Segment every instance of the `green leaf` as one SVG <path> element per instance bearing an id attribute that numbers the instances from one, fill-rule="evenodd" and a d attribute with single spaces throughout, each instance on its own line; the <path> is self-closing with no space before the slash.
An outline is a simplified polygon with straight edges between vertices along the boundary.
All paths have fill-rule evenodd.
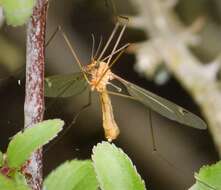
<path id="1" fill-rule="evenodd" d="M 31 189 L 27 186 L 20 185 L 16 185 L 16 188 L 13 190 L 29 190 Z"/>
<path id="2" fill-rule="evenodd" d="M 15 190 L 15 185 L 13 181 L 8 178 L 7 178 L 1 174 L 0 175 L 0 189 L 5 190 Z"/>
<path id="3" fill-rule="evenodd" d="M 27 128 L 23 133 L 21 132 L 17 133 L 10 142 L 7 151 L 6 156 L 7 154 L 7 162 L 9 166 L 9 167 L 13 168 L 14 166 L 16 168 L 22 165 L 28 159 L 32 152 L 33 152 L 42 146 L 47 143 L 52 139 L 56 137 L 57 133 L 62 130 L 62 126 L 65 125 L 63 121 L 59 119 L 55 119 L 51 120 L 48 120 L 41 122 L 30 128 Z"/>
<path id="4" fill-rule="evenodd" d="M 95 147 L 93 148 L 93 152 L 92 159 L 94 163 L 95 172 L 96 172 L 99 183 L 102 190 L 145 190 L 145 185 L 139 174 L 137 172 L 131 161 L 125 153 L 119 148 L 118 148 L 113 144 L 108 143 L 106 142 L 102 142 Z"/>
<path id="5" fill-rule="evenodd" d="M 19 172 L 16 171 L 13 176 L 12 176 L 14 181 L 15 181 L 17 187 L 24 188 L 25 189 L 26 188 L 27 190 L 28 186 L 27 181 L 26 182 L 25 176 L 24 176 Z"/>
<path id="6" fill-rule="evenodd" d="M 30 190 L 29 187 L 21 184 L 17 184 L 15 181 L 4 176 L 0 173 L 0 189 L 3 190 Z"/>
<path id="7" fill-rule="evenodd" d="M 2 167 L 4 163 L 3 153 L 0 151 L 0 167 Z"/>
<path id="8" fill-rule="evenodd" d="M 32 11 L 35 4 L 35 0 L 2 0 L 1 3 L 4 10 L 5 15 L 7 23 L 10 25 L 16 26 L 18 25 L 22 25 L 26 23 L 31 15 L 32 15 Z"/>
<path id="9" fill-rule="evenodd" d="M 221 161 L 219 161 L 219 162 L 213 165 L 209 166 L 203 166 L 200 170 L 198 174 L 195 174 L 196 181 L 195 185 L 191 187 L 191 190 L 220 190 L 221 188 Z"/>
<path id="10" fill-rule="evenodd" d="M 91 161 L 82 161 L 74 160 L 72 161 L 68 161 L 63 164 L 49 174 L 49 175 L 44 182 L 44 189 L 49 190 L 53 190 L 57 189 L 64 190 L 97 190 L 98 186 L 94 170 Z"/>
<path id="11" fill-rule="evenodd" d="M 87 86 L 87 82 L 81 72 L 77 73 L 60 75 L 56 75 L 48 77 L 46 77 L 45 82 L 45 96 L 48 97 L 70 97 L 78 94 L 84 91 L 88 85 Z"/>
<path id="12" fill-rule="evenodd" d="M 191 127 L 199 129 L 206 129 L 207 127 L 206 123 L 199 117 L 178 105 L 153 93 L 138 86 L 122 79 L 120 81 L 125 85 L 130 95 L 140 102 L 144 105 L 160 114 L 165 117 Z"/>

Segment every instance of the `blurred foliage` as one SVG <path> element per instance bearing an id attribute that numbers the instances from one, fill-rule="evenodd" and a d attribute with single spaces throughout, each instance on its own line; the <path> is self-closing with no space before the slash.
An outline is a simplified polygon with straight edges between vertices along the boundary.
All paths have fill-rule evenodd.
<path id="1" fill-rule="evenodd" d="M 200 0 L 196 1 L 186 0 L 180 0 L 177 5 L 176 8 L 177 13 L 180 17 L 183 22 L 187 25 L 190 25 L 196 19 L 200 17 L 204 18 L 205 22 L 203 27 L 201 31 L 199 32 L 200 36 L 200 42 L 197 46 L 193 48 L 193 50 L 203 62 L 207 62 L 213 59 L 219 54 L 220 54 L 221 46 L 221 40 L 219 34 L 220 36 L 221 29 L 220 25 L 221 21 L 221 16 L 220 12 L 221 8 L 220 1 L 218 0 Z"/>
<path id="2" fill-rule="evenodd" d="M 0 73 L 0 78 L 8 77 L 8 76 L 13 74 L 17 69 L 21 68 L 22 65 L 24 65 L 24 57 L 22 49 L 19 49 L 17 45 L 13 42 L 9 40 L 9 39 L 2 35 L 0 35 L 0 68 L 1 66 Z"/>
<path id="3" fill-rule="evenodd" d="M 1 0 L 0 3 L 4 10 L 6 21 L 8 25 L 17 26 L 25 24 L 28 20 L 32 13 L 32 11 L 36 1 L 34 0 Z"/>

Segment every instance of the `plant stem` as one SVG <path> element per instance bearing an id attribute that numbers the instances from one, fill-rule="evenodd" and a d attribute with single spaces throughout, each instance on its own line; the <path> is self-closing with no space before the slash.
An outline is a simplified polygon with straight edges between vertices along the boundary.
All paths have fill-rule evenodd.
<path id="1" fill-rule="evenodd" d="M 45 54 L 45 38 L 46 20 L 48 4 L 48 0 L 37 0 L 36 5 L 34 9 L 30 20 L 27 25 L 26 63 L 26 86 L 25 99 L 24 110 L 25 128 L 31 127 L 35 124 L 43 120 L 44 110 L 44 76 Z M 28 183 L 33 190 L 42 190 L 42 148 L 33 153 L 29 160 L 26 164 L 23 171 L 26 176 Z"/>

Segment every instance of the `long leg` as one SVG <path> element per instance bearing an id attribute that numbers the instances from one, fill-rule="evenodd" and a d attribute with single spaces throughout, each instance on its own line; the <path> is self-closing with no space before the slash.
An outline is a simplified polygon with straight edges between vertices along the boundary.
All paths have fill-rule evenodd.
<path id="1" fill-rule="evenodd" d="M 117 30 L 119 26 L 119 22 L 117 20 L 117 23 L 114 28 L 104 48 L 97 60 L 99 62 L 102 57 L 104 54 L 111 41 L 116 33 Z M 117 17 L 116 11 L 117 13 L 115 5 L 112 1 L 113 0 L 110 0 L 111 7 L 113 12 L 115 16 L 116 19 Z M 108 2 L 109 1 L 105 0 L 105 3 L 108 7 Z M 112 52 L 111 54 L 115 51 L 114 49 L 117 49 L 115 48 L 114 48 Z M 120 36 L 122 36 L 122 34 L 121 33 L 119 37 L 122 38 Z M 121 17 L 124 18 L 126 17 Z M 123 31 L 125 30 L 124 28 Z M 118 44 L 117 42 L 117 44 L 116 47 Z M 110 62 L 109 60 L 108 63 Z M 120 39 L 119 40 L 120 42 Z"/>
<path id="2" fill-rule="evenodd" d="M 119 93 L 110 91 L 107 91 L 108 94 L 121 97 L 134 100 L 136 101 L 137 99 L 131 96 Z"/>
<path id="3" fill-rule="evenodd" d="M 123 26 L 122 30 L 121 31 L 115 44 L 113 49 L 112 50 L 112 51 L 109 58 L 107 62 L 107 64 L 109 64 L 112 58 L 112 56 L 113 56 L 116 49 L 122 37 L 127 25 L 127 24 L 126 22 Z"/>
<path id="4" fill-rule="evenodd" d="M 75 116 L 72 121 L 67 128 L 70 127 L 75 124 L 77 119 L 80 115 L 80 114 L 86 110 L 91 104 L 91 99 L 92 101 L 91 94 L 92 93 L 91 90 L 89 90 L 88 99 L 87 105 L 86 103 L 83 107 L 82 105 L 82 107 Z"/>
<path id="5" fill-rule="evenodd" d="M 156 152 L 157 151 L 156 144 L 154 136 L 154 132 L 152 122 L 152 117 L 151 110 L 148 110 L 149 114 L 150 129 L 151 131 L 151 138 L 152 142 L 153 152 Z M 135 98 L 134 97 L 123 94 L 118 93 L 109 91 L 107 91 L 108 93 L 109 94 L 121 97 L 130 99 L 135 100 L 137 99 Z"/>
<path id="6" fill-rule="evenodd" d="M 58 32 L 59 31 L 59 27 L 56 28 L 56 29 L 49 38 L 47 42 L 45 43 L 45 47 L 49 47 L 48 46 L 54 38 Z"/>
<path id="7" fill-rule="evenodd" d="M 70 42 L 70 41 L 65 33 L 59 25 L 59 31 L 61 31 L 62 36 L 70 50 L 70 51 L 78 64 L 79 67 L 82 73 L 83 73 L 85 78 L 88 83 L 89 83 L 89 80 L 87 76 L 84 71 L 83 66 L 80 61 L 73 47 Z"/>
<path id="8" fill-rule="evenodd" d="M 153 153 L 157 155 L 161 160 L 165 162 L 170 166 L 178 170 L 179 172 L 179 170 L 183 172 L 184 174 L 185 176 L 187 172 L 183 170 L 182 169 L 177 167 L 172 163 L 169 161 L 161 154 L 157 151 L 156 143 L 154 133 L 153 126 L 152 117 L 151 110 L 148 110 L 150 125 L 151 134 L 152 148 Z M 135 100 L 137 99 L 135 98 L 134 97 L 123 94 L 117 93 L 115 92 L 107 91 L 108 94 L 117 96 L 130 99 Z"/>
<path id="9" fill-rule="evenodd" d="M 105 46 L 102 51 L 97 60 L 99 62 L 102 58 L 102 57 L 107 49 L 111 41 L 116 33 L 119 26 L 119 23 L 116 23 L 116 24 L 107 42 L 105 45 Z"/>
<path id="10" fill-rule="evenodd" d="M 121 56 L 126 50 L 126 48 L 129 46 L 125 46 L 125 48 L 121 50 L 117 56 L 111 63 L 108 68 L 104 73 L 106 73 L 108 69 L 110 69 L 118 60 Z M 110 55 L 110 57 L 111 57 L 111 56 Z"/>
<path id="11" fill-rule="evenodd" d="M 24 65 L 22 66 L 21 66 L 12 73 L 13 74 L 2 78 L 0 78 L 0 82 L 2 82 L 9 79 L 11 77 L 15 77 L 13 76 L 20 77 L 23 79 L 25 76 L 23 76 L 23 73 L 25 69 L 25 65 Z M 48 41 L 45 43 L 45 47 L 47 47 L 53 39 L 57 33 L 58 31 L 58 26 L 56 29 L 50 37 Z"/>
<path id="12" fill-rule="evenodd" d="M 97 58 L 98 53 L 100 52 L 100 47 L 101 49 L 103 39 L 101 35 L 100 39 L 99 44 L 97 48 L 96 52 L 94 56 L 94 60 L 98 59 Z"/>
<path id="13" fill-rule="evenodd" d="M 124 49 L 126 49 L 129 45 L 130 47 L 130 43 L 128 43 L 124 45 L 118 49 L 114 52 L 113 51 L 113 55 L 111 55 L 111 54 L 107 56 L 100 61 L 104 61 L 103 62 L 105 61 L 110 57 L 116 54 L 117 53 L 118 53 Z"/>
<path id="14" fill-rule="evenodd" d="M 105 75 L 110 68 L 115 64 L 120 57 L 125 51 L 127 49 L 122 49 L 120 52 L 110 65 L 102 74 L 101 76 L 95 85 L 95 89 L 96 87 Z"/>
<path id="15" fill-rule="evenodd" d="M 151 137 L 152 145 L 152 149 L 153 153 L 157 155 L 161 160 L 165 162 L 170 166 L 173 168 L 174 168 L 178 171 L 182 171 L 183 176 L 184 175 L 187 175 L 187 172 L 184 170 L 180 168 L 179 168 L 176 166 L 162 155 L 157 149 L 155 138 L 153 123 L 152 118 L 152 113 L 150 112 L 152 112 L 149 108 L 148 110 L 149 119 L 150 125 Z"/>
<path id="16" fill-rule="evenodd" d="M 88 98 L 88 103 L 83 106 L 82 107 L 74 117 L 71 122 L 63 131 L 62 135 L 58 137 L 54 142 L 53 140 L 53 143 L 49 145 L 45 150 L 44 148 L 44 152 L 46 152 L 53 146 L 62 138 L 63 138 L 63 137 L 70 129 L 76 122 L 76 121 L 82 112 L 86 110 L 91 104 L 91 91 L 89 91 Z"/>
<path id="17" fill-rule="evenodd" d="M 152 142 L 153 152 L 156 152 L 157 151 L 156 146 L 155 138 L 154 135 L 154 131 L 152 123 L 152 116 L 150 108 L 148 111 L 149 113 L 149 120 L 150 124 L 151 138 Z"/>
<path id="18" fill-rule="evenodd" d="M 95 42 L 95 38 L 93 33 L 92 36 L 92 43 L 91 56 L 91 63 L 94 59 L 94 54 Z"/>
<path id="19" fill-rule="evenodd" d="M 84 76 L 84 77 L 89 84 L 89 80 L 87 76 L 84 71 L 83 66 L 80 61 L 80 60 L 77 55 L 77 54 L 74 49 L 70 42 L 70 41 L 65 33 L 62 29 L 61 26 L 58 26 L 55 31 L 50 37 L 48 41 L 46 43 L 46 48 L 54 38 L 59 31 L 60 31 L 61 34 L 64 40 L 70 51 L 77 63 L 80 69 Z"/>
<path id="20" fill-rule="evenodd" d="M 151 138 L 153 150 L 153 152 L 156 152 L 157 151 L 156 144 L 155 140 L 153 127 L 152 122 L 152 116 L 150 108 L 148 111 L 149 115 L 150 128 L 151 132 Z M 109 91 L 107 91 L 108 93 L 109 94 L 121 97 L 130 99 L 135 100 L 137 99 L 135 98 L 134 97 L 123 94 L 118 93 Z"/>

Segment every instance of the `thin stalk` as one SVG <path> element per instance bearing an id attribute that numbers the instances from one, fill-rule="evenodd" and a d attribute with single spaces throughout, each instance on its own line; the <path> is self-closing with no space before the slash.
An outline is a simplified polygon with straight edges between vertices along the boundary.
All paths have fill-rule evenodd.
<path id="1" fill-rule="evenodd" d="M 45 107 L 44 96 L 44 77 L 45 55 L 45 38 L 46 20 L 48 4 L 48 0 L 37 0 L 33 13 L 31 18 L 27 25 L 26 63 L 26 88 L 25 93 L 24 116 L 24 124 L 25 128 L 31 127 L 35 124 L 43 120 L 44 111 Z M 22 169 L 32 190 L 42 190 L 42 148 L 33 153 L 29 160 Z"/>

